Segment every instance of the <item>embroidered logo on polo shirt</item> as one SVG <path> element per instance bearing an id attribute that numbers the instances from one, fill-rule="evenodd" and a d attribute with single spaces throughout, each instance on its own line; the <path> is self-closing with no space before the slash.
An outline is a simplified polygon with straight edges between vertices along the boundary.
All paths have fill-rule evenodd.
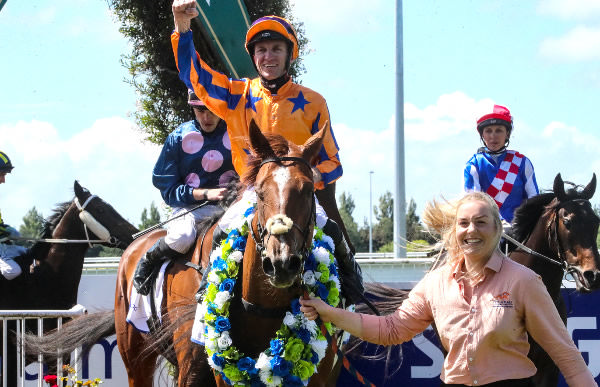
<path id="1" fill-rule="evenodd" d="M 494 296 L 491 300 L 491 306 L 493 307 L 506 308 L 512 308 L 514 307 L 513 302 L 510 297 L 510 293 L 508 292 L 504 292 Z"/>

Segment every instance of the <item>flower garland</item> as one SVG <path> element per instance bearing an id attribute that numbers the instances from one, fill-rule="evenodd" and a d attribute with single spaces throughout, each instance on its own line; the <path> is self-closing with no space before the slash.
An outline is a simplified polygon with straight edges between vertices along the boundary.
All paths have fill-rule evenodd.
<path id="1" fill-rule="evenodd" d="M 248 229 L 255 209 L 254 205 L 246 210 L 240 226 L 230 231 L 226 239 L 211 254 L 212 269 L 208 274 L 208 285 L 198 312 L 204 324 L 204 341 L 209 363 L 229 385 L 265 386 L 306 386 L 310 378 L 317 370 L 318 365 L 325 355 L 328 344 L 315 321 L 308 321 L 300 311 L 299 299 L 293 300 L 280 328 L 270 343 L 270 347 L 260 354 L 256 360 L 245 356 L 232 344 L 230 333 L 229 308 L 239 269 L 245 251 Z M 311 296 L 317 296 L 334 307 L 339 304 L 340 286 L 333 252 L 334 242 L 319 229 L 315 227 L 312 252 L 304 264 L 303 282 Z M 331 323 L 324 323 L 331 335 L 335 329 Z"/>

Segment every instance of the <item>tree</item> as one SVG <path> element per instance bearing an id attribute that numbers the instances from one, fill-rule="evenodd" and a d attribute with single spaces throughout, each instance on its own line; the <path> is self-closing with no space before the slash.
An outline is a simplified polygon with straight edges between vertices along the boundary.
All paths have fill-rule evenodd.
<path id="1" fill-rule="evenodd" d="M 379 205 L 374 207 L 374 211 L 377 224 L 373 226 L 373 251 L 379 251 L 381 247 L 393 241 L 393 198 L 391 192 L 387 191 L 379 198 Z"/>
<path id="2" fill-rule="evenodd" d="M 344 191 L 339 197 L 338 205 L 339 209 L 340 215 L 348 233 L 351 243 L 353 244 L 357 251 L 365 251 L 365 244 L 359 232 L 357 223 L 354 220 L 352 214 L 355 208 L 355 204 L 351 194 L 346 195 Z"/>
<path id="3" fill-rule="evenodd" d="M 30 238 L 39 238 L 42 234 L 44 227 L 44 221 L 43 217 L 41 213 L 37 211 L 35 206 L 30 209 L 22 219 L 23 223 L 19 228 L 19 232 L 23 237 Z"/>
<path id="4" fill-rule="evenodd" d="M 141 222 L 138 227 L 140 230 L 144 230 L 161 222 L 160 214 L 157 208 L 153 202 L 151 202 L 149 210 L 149 217 L 148 214 L 148 209 L 144 208 L 141 215 Z"/>
<path id="5" fill-rule="evenodd" d="M 128 69 L 130 78 L 125 81 L 132 85 L 139 96 L 138 110 L 133 114 L 138 125 L 148 136 L 148 140 L 162 145 L 167 136 L 179 123 L 192 119 L 192 113 L 187 103 L 187 92 L 184 84 L 179 80 L 169 37 L 173 29 L 171 9 L 172 0 L 108 0 L 109 6 L 120 23 L 120 32 L 130 41 L 131 53 L 122 57 L 122 65 Z M 245 5 L 252 21 L 269 14 L 280 15 L 289 19 L 294 25 L 297 31 L 301 54 L 306 52 L 307 40 L 304 36 L 304 25 L 293 21 L 289 0 L 244 0 Z M 203 60 L 211 67 L 229 76 L 217 52 L 213 51 L 208 36 L 204 33 L 201 25 L 196 18 L 192 23 L 195 45 Z M 291 69 L 291 75 L 297 78 L 305 71 L 301 60 L 296 60 Z"/>

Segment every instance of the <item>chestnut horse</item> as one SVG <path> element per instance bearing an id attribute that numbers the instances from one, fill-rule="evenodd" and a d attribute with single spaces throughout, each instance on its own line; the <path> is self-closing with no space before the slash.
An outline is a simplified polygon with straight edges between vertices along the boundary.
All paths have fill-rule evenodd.
<path id="1" fill-rule="evenodd" d="M 251 227 L 253 237 L 248 238 L 229 309 L 230 335 L 236 348 L 246 356 L 255 357 L 270 346 L 270 341 L 281 326 L 285 312 L 294 300 L 303 294 L 301 284 L 305 255 L 312 242 L 314 223 L 314 188 L 311 164 L 318 155 L 327 129 L 321 129 L 300 147 L 276 135 L 264 135 L 252 120 L 249 132 L 249 170 L 242 180 L 243 185 L 254 187 L 258 199 Z M 203 385 L 226 385 L 225 381 L 210 368 L 204 347 L 190 340 L 197 304 L 195 297 L 202 275 L 183 261 L 175 261 L 166 268 L 163 287 L 163 302 L 159 309 L 163 317 L 154 334 L 142 333 L 125 321 L 129 308 L 133 274 L 138 261 L 157 239 L 165 234 L 164 230 L 154 232 L 133 242 L 124 253 L 121 259 L 117 280 L 114 316 L 111 312 L 100 312 L 77 318 L 64 326 L 60 333 L 46 338 L 46 353 L 56 352 L 57 347 L 68 353 L 74 349 L 73 343 L 88 345 L 116 331 L 118 346 L 128 374 L 129 385 L 139 387 L 151 386 L 158 356 L 162 356 L 176 367 L 178 386 Z M 206 268 L 210 258 L 213 226 L 205 233 L 201 232 L 190 261 Z M 323 386 L 327 384 L 334 362 L 334 354 L 329 346 L 308 386 Z M 288 232 L 275 235 L 264 231 L 268 220 L 279 219 L 283 215 L 294 223 Z"/>

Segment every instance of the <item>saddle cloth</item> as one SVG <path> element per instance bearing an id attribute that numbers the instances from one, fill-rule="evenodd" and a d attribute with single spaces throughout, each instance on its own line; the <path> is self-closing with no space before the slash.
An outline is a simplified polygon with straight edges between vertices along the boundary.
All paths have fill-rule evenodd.
<path id="1" fill-rule="evenodd" d="M 136 288 L 132 286 L 130 297 L 130 304 L 127 316 L 126 321 L 132 325 L 138 330 L 145 333 L 150 333 L 150 322 L 153 318 L 152 313 L 152 301 L 154 302 L 156 312 L 159 323 L 161 320 L 161 308 L 163 296 L 163 288 L 164 276 L 166 268 L 170 262 L 170 260 L 166 260 L 162 265 L 155 280 L 153 285 L 154 291 L 145 296 L 138 294 Z M 150 300 L 152 293 L 154 296 L 154 300 Z"/>

